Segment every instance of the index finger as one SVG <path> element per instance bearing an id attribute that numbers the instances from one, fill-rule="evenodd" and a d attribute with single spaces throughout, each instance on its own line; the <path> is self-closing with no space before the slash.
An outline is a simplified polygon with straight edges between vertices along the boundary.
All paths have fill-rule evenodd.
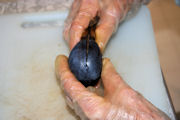
<path id="1" fill-rule="evenodd" d="M 76 16 L 72 22 L 71 27 L 69 32 L 70 34 L 70 39 L 69 44 L 71 50 L 78 42 L 79 42 L 83 32 L 88 26 L 91 19 L 93 19 L 96 15 L 99 8 L 99 4 L 97 0 L 82 0 L 79 10 Z"/>

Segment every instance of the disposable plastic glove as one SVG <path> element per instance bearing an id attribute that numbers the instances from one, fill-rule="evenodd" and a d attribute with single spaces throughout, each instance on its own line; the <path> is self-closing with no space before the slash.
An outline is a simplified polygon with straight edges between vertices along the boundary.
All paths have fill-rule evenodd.
<path id="1" fill-rule="evenodd" d="M 82 120 L 88 119 L 93 120 L 169 120 L 169 118 L 161 111 L 154 106 L 149 102 L 140 94 L 134 90 L 129 86 L 125 83 L 116 71 L 109 59 L 105 58 L 103 61 L 103 67 L 101 76 L 104 88 L 104 96 L 99 96 L 96 94 L 91 92 L 80 83 L 71 72 L 68 65 L 67 58 L 66 56 L 61 55 L 56 58 L 56 61 L 55 65 L 57 78 L 58 78 L 62 88 L 64 90 L 67 102 L 70 107 L 75 110 L 76 114 L 79 115 Z"/>
<path id="2" fill-rule="evenodd" d="M 151 0 L 74 0 L 73 5 L 72 3 L 71 9 L 67 18 L 65 22 L 64 34 L 64 38 L 69 44 L 70 49 L 72 49 L 80 40 L 82 34 L 84 30 L 88 27 L 90 20 L 92 20 L 95 16 L 99 16 L 100 20 L 97 28 L 95 32 L 96 34 L 96 41 L 98 44 L 101 50 L 101 52 L 103 52 L 106 45 L 113 32 L 115 32 L 119 22 L 123 21 L 129 10 L 131 15 L 133 13 L 138 9 L 141 4 L 146 3 Z"/>

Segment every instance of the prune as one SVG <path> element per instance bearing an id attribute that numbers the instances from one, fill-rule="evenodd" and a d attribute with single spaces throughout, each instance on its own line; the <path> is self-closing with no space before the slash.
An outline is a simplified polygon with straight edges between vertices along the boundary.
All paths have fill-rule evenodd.
<path id="1" fill-rule="evenodd" d="M 93 22 L 90 22 L 90 24 L 88 28 L 86 29 L 85 34 L 86 35 L 83 35 L 80 41 L 72 50 L 69 57 L 68 63 L 71 71 L 75 76 L 85 87 L 92 86 L 96 85 L 101 75 L 102 67 L 102 55 L 99 47 L 95 41 L 95 35 L 92 31 L 95 27 L 94 28 L 95 24 L 92 25 Z"/>

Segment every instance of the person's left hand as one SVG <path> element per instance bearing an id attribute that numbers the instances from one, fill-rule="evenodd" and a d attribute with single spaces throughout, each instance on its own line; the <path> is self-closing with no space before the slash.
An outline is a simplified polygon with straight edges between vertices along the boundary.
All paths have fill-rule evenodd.
<path id="1" fill-rule="evenodd" d="M 99 16 L 100 18 L 97 28 L 95 31 L 96 35 L 96 41 L 98 45 L 100 48 L 101 52 L 103 52 L 106 45 L 113 32 L 114 32 L 119 23 L 125 16 L 130 8 L 131 4 L 136 2 L 137 3 L 141 2 L 141 0 L 136 1 L 136 0 L 88 0 L 74 0 L 74 1 L 71 7 L 69 15 L 66 20 L 65 22 L 64 33 L 63 31 L 64 38 L 69 44 L 70 51 L 80 40 L 83 32 L 87 27 L 88 27 L 89 23 L 95 16 Z"/>
<path id="2" fill-rule="evenodd" d="M 144 98 L 144 97 L 127 85 L 116 71 L 109 59 L 105 58 L 103 61 L 103 67 L 101 76 L 104 87 L 104 97 L 99 96 L 96 94 L 91 92 L 80 83 L 71 72 L 68 65 L 67 58 L 67 57 L 61 55 L 56 58 L 55 68 L 57 78 L 59 78 L 60 83 L 65 93 L 67 102 L 70 107 L 75 110 L 76 114 L 80 116 L 82 118 L 80 119 L 101 120 L 169 120 L 169 119 L 164 113 L 154 106 Z"/>

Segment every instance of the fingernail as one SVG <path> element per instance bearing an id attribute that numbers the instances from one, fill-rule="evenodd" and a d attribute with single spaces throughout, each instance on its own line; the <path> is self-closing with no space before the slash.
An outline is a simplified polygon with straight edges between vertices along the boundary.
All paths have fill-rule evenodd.
<path id="1" fill-rule="evenodd" d="M 103 42 L 98 42 L 98 46 L 100 47 L 101 51 L 102 54 L 104 51 L 104 46 L 105 46 Z"/>
<path id="2" fill-rule="evenodd" d="M 111 60 L 108 58 L 104 58 L 103 61 L 103 66 L 109 62 Z"/>

